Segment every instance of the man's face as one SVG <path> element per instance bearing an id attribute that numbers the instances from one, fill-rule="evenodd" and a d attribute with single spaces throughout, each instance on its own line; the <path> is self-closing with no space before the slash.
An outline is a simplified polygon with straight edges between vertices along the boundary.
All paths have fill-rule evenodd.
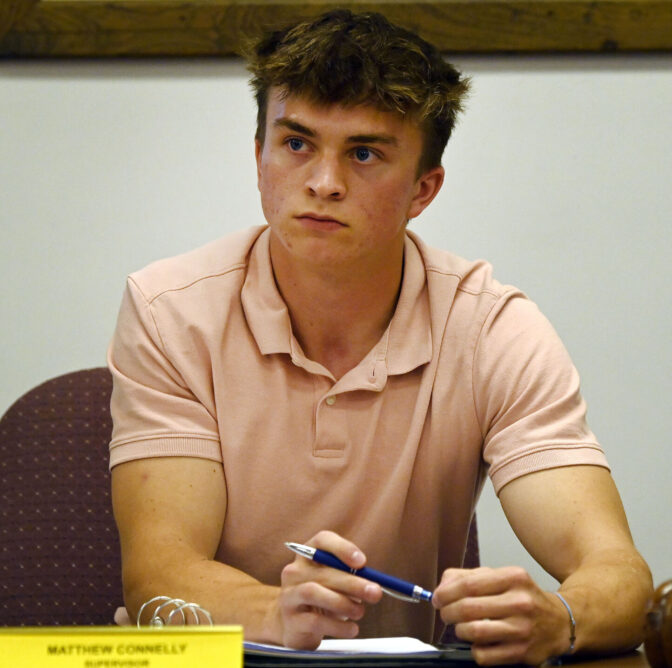
<path id="1" fill-rule="evenodd" d="M 272 230 L 271 246 L 272 258 L 326 268 L 354 268 L 375 270 L 379 263 L 398 262 L 402 256 L 406 223 L 426 207 L 439 189 L 443 178 L 443 168 L 436 168 L 417 178 L 417 168 L 422 148 L 422 136 L 417 124 L 395 113 L 385 112 L 370 106 L 318 106 L 298 96 L 282 97 L 276 88 L 269 94 L 264 145 L 256 144 L 258 182 L 264 214 Z"/>

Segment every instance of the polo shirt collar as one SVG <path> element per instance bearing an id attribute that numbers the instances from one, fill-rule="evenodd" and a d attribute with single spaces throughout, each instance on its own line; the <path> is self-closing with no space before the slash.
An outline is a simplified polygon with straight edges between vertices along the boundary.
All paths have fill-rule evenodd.
<path id="1" fill-rule="evenodd" d="M 281 353 L 291 354 L 291 343 L 294 338 L 292 332 L 288 309 L 277 288 L 270 259 L 270 228 L 267 227 L 255 241 L 249 256 L 247 274 L 241 292 L 241 298 L 246 320 L 262 355 Z"/>
<path id="2" fill-rule="evenodd" d="M 404 271 L 400 295 L 392 320 L 380 340 L 358 366 L 343 376 L 338 383 L 341 392 L 359 387 L 381 391 L 388 376 L 406 373 L 430 361 L 432 353 L 432 341 L 428 293 L 424 262 L 415 242 L 407 235 L 404 250 Z M 293 362 L 310 372 L 331 376 L 320 364 L 306 358 L 292 332 L 288 309 L 276 286 L 270 256 L 270 228 L 266 228 L 257 239 L 250 253 L 247 274 L 241 293 L 242 304 L 249 327 L 262 355 L 285 353 L 291 356 Z"/>

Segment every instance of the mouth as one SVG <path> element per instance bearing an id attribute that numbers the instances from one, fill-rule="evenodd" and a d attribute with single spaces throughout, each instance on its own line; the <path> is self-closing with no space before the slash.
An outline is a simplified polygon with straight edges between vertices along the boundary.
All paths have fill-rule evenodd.
<path id="1" fill-rule="evenodd" d="M 343 227 L 347 226 L 342 221 L 327 215 L 310 212 L 304 212 L 294 217 L 300 222 L 306 226 L 324 229 Z"/>
<path id="2" fill-rule="evenodd" d="M 306 212 L 295 216 L 299 219 L 308 219 L 313 220 L 319 222 L 332 223 L 336 223 L 341 225 L 345 224 L 337 219 L 327 215 L 310 212 Z"/>

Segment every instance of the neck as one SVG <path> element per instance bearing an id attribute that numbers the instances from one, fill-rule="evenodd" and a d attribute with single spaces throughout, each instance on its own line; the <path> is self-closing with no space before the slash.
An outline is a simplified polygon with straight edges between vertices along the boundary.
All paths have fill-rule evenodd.
<path id="1" fill-rule="evenodd" d="M 397 261 L 390 262 L 389 256 L 375 271 L 368 265 L 365 272 L 353 267 L 298 266 L 293 262 L 285 262 L 282 253 L 274 253 L 271 244 L 271 256 L 275 278 L 280 292 L 288 307 L 294 335 L 307 356 L 327 368 L 337 379 L 356 366 L 380 339 L 389 324 L 396 306 L 403 272 L 403 244 L 399 250 Z"/>

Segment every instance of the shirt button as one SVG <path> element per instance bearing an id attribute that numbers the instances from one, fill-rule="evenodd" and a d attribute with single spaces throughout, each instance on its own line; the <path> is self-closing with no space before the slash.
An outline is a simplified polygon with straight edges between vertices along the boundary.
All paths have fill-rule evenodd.
<path id="1" fill-rule="evenodd" d="M 325 401 L 327 405 L 332 406 L 336 401 L 336 397 L 332 395 L 330 396 L 328 396 Z"/>

